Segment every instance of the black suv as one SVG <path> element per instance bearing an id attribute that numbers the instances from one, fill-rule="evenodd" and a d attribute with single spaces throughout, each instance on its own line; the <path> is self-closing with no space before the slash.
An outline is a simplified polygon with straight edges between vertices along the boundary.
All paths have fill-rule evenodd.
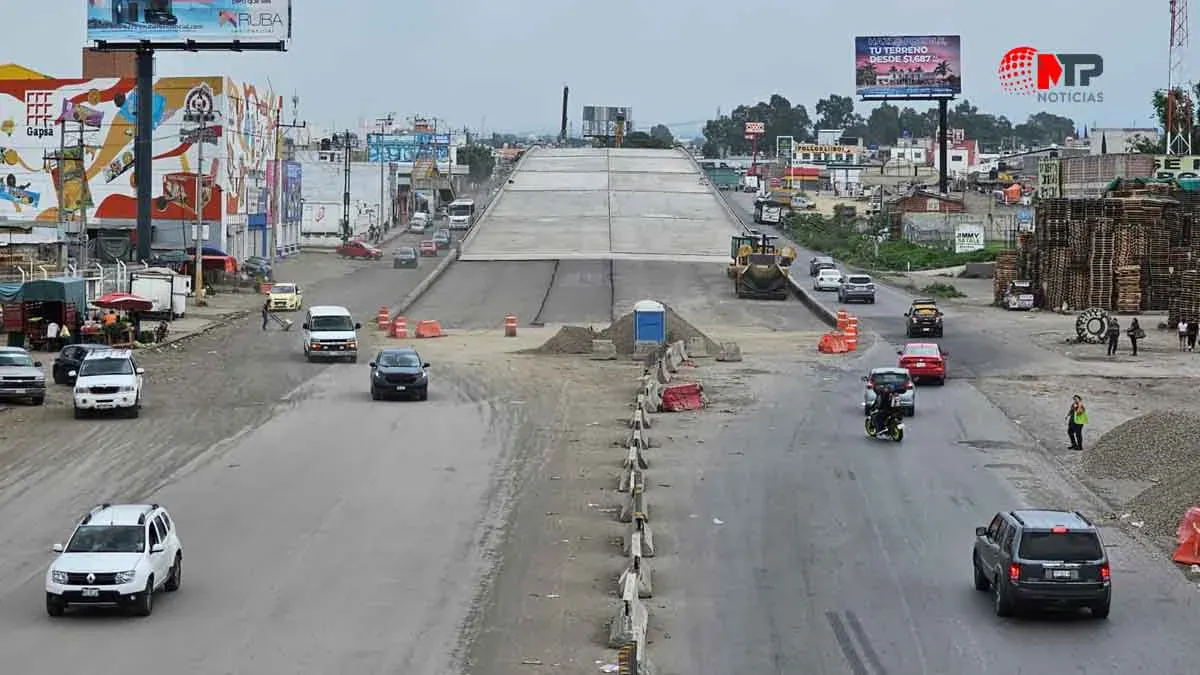
<path id="1" fill-rule="evenodd" d="M 1010 616 L 1018 609 L 1048 607 L 1089 608 L 1094 618 L 1104 619 L 1109 616 L 1111 596 L 1110 563 L 1098 530 L 1088 519 L 1078 512 L 1047 510 L 1016 510 L 998 513 L 987 527 L 977 527 L 972 559 L 975 588 L 980 591 L 992 591 L 996 616 Z"/>
<path id="2" fill-rule="evenodd" d="M 911 338 L 926 335 L 939 338 L 943 336 L 943 314 L 937 305 L 935 300 L 927 298 L 913 299 L 909 310 L 904 313 L 907 320 L 906 331 L 906 337 Z"/>

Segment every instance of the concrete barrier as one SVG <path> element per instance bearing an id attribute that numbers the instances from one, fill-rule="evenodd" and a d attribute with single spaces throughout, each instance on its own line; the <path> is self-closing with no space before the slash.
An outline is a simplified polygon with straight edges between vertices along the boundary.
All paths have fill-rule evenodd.
<path id="1" fill-rule="evenodd" d="M 653 598 L 652 571 L 644 559 L 642 542 L 643 534 L 638 531 L 634 531 L 631 537 L 630 554 L 630 560 L 628 566 L 619 578 L 618 587 L 622 589 L 631 577 L 635 580 L 638 598 Z"/>
<path id="2" fill-rule="evenodd" d="M 630 523 L 639 520 L 650 522 L 650 509 L 645 497 L 645 473 L 640 470 L 631 473 L 630 498 L 622 508 L 620 518 L 621 522 Z"/>
<path id="3" fill-rule="evenodd" d="M 723 342 L 720 346 L 721 350 L 715 359 L 719 362 L 741 362 L 743 359 L 739 344 L 732 342 Z"/>
<path id="4" fill-rule="evenodd" d="M 823 322 L 833 328 L 837 328 L 837 318 L 836 311 L 822 303 L 818 297 L 811 291 L 799 282 L 789 273 L 787 279 L 795 294 L 808 309 Z"/>
<path id="5" fill-rule="evenodd" d="M 686 345 L 686 352 L 693 358 L 705 358 L 709 356 L 707 349 L 707 343 L 705 338 L 697 336 L 689 339 Z"/>
<path id="6" fill-rule="evenodd" d="M 621 599 L 619 607 L 610 628 L 609 646 L 615 649 L 619 649 L 631 644 L 637 645 L 638 662 L 640 667 L 647 659 L 645 646 L 648 623 L 648 612 L 639 595 L 639 586 L 638 575 L 625 575 L 621 588 Z M 639 670 L 637 675 L 641 675 L 647 671 Z"/>
<path id="7" fill-rule="evenodd" d="M 627 492 L 631 491 L 635 478 L 636 473 L 648 469 L 649 465 L 642 452 L 642 448 L 635 445 L 630 445 L 625 458 L 619 482 L 618 491 L 623 492 Z"/>

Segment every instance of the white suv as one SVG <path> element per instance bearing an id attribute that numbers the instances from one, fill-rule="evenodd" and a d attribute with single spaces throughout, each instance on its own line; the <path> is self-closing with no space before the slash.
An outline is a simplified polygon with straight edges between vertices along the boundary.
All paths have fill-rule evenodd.
<path id="1" fill-rule="evenodd" d="M 138 417 L 140 411 L 144 369 L 137 365 L 130 350 L 101 349 L 88 352 L 77 371 L 68 372 L 68 376 L 76 380 L 73 394 L 75 418 L 79 419 L 94 411 L 120 411 L 129 417 Z"/>
<path id="2" fill-rule="evenodd" d="M 46 610 L 51 617 L 62 616 L 69 605 L 128 606 L 141 616 L 149 616 L 153 609 L 153 593 L 159 590 L 177 591 L 181 583 L 183 552 L 176 525 L 165 509 L 158 505 L 119 505 L 103 504 L 94 508 L 83 517 L 66 545 L 57 544 L 52 548 L 58 555 L 45 576 Z"/>

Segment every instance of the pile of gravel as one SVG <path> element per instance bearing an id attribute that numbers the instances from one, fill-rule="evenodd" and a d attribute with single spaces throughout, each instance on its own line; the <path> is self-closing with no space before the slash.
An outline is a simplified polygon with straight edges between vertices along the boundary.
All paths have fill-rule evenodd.
<path id="1" fill-rule="evenodd" d="M 1200 504 L 1200 467 L 1190 467 L 1165 482 L 1151 487 L 1140 494 L 1127 505 L 1126 509 L 1131 515 L 1130 520 L 1142 521 L 1141 531 L 1157 537 L 1175 538 L 1178 526 L 1183 516 L 1189 508 Z"/>
<path id="2" fill-rule="evenodd" d="M 1084 453 L 1083 470 L 1092 477 L 1150 481 L 1166 481 L 1193 468 L 1200 469 L 1200 416 L 1186 411 L 1154 411 L 1129 420 L 1111 430 Z"/>
<path id="3" fill-rule="evenodd" d="M 548 354 L 591 354 L 593 340 L 600 339 L 600 334 L 589 327 L 567 325 L 562 327 L 556 334 L 540 346 L 529 351 L 533 353 Z"/>
<path id="4" fill-rule="evenodd" d="M 671 307 L 665 306 L 666 318 L 667 342 L 687 341 L 693 338 L 701 338 L 706 342 L 708 353 L 713 354 L 719 352 L 719 345 L 679 315 Z M 625 355 L 635 353 L 635 330 L 634 313 L 630 312 L 616 320 L 606 329 L 599 333 L 599 339 L 612 340 L 618 353 Z"/>

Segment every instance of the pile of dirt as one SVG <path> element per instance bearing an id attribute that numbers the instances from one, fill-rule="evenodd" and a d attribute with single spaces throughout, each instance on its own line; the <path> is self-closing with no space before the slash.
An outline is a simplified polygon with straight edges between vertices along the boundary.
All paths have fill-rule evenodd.
<path id="1" fill-rule="evenodd" d="M 616 320 L 607 328 L 599 333 L 599 339 L 611 340 L 614 344 L 618 353 L 625 355 L 635 353 L 635 324 L 634 313 L 630 312 Z M 686 341 L 696 337 L 701 338 L 706 342 L 709 354 L 716 354 L 719 350 L 719 345 L 667 306 L 666 313 L 667 342 Z"/>
<path id="2" fill-rule="evenodd" d="M 1187 509 L 1200 503 L 1200 416 L 1186 411 L 1155 411 L 1127 421 L 1106 434 L 1092 447 L 1085 451 L 1083 466 L 1087 474 L 1098 477 L 1154 482 L 1126 506 L 1131 521 L 1141 521 L 1142 532 L 1159 537 L 1174 537 L 1178 523 Z"/>
<path id="3" fill-rule="evenodd" d="M 599 333 L 589 327 L 567 325 L 562 327 L 556 334 L 540 346 L 530 351 L 534 353 L 545 354 L 589 354 L 592 350 L 592 341 L 596 339 L 602 339 Z"/>
<path id="4" fill-rule="evenodd" d="M 1154 411 L 1129 420 L 1109 431 L 1084 452 L 1083 469 L 1093 477 L 1138 480 L 1167 481 L 1184 469 L 1200 468 L 1200 415 L 1183 411 Z"/>

